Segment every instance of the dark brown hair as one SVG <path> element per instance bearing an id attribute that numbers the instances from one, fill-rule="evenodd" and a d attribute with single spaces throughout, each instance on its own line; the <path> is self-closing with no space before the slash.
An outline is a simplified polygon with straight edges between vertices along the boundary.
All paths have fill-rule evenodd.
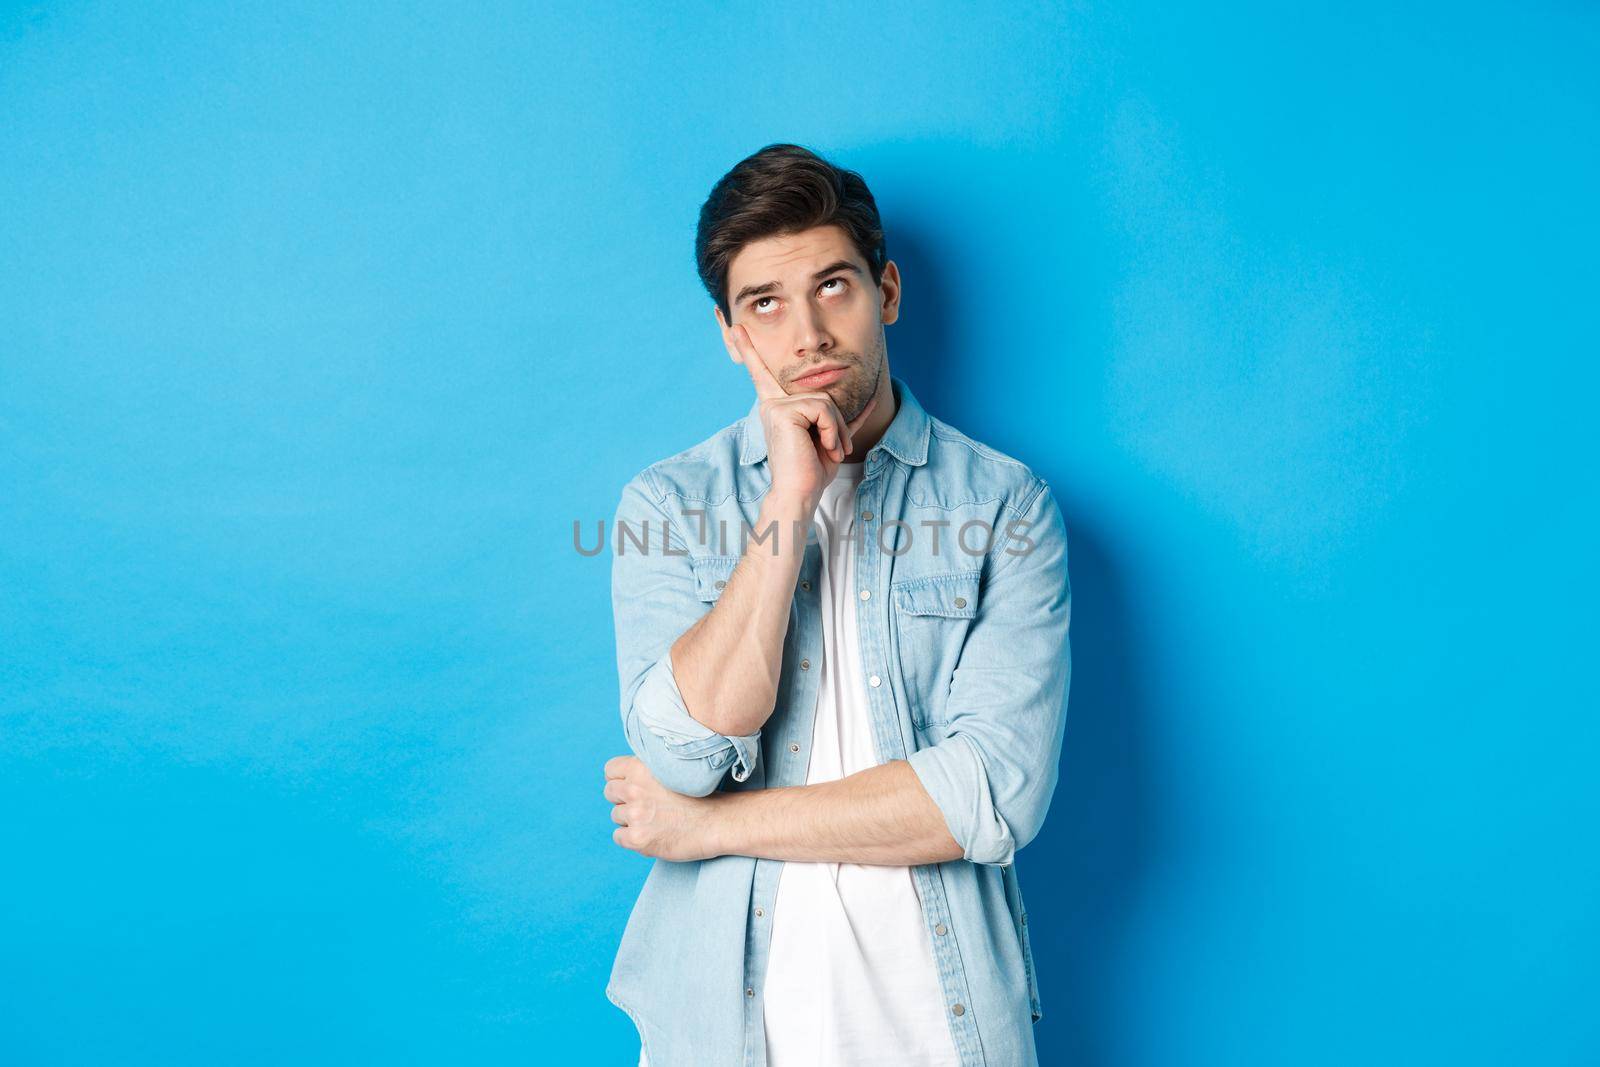
<path id="1" fill-rule="evenodd" d="M 868 267 L 874 284 L 880 283 L 887 259 L 885 238 L 873 196 L 859 173 L 835 166 L 802 146 L 775 142 L 740 161 L 718 181 L 701 207 L 695 243 L 697 268 L 703 284 L 726 318 L 731 320 L 727 289 L 728 265 L 741 248 L 751 242 L 829 224 L 839 225 L 848 235 Z"/>

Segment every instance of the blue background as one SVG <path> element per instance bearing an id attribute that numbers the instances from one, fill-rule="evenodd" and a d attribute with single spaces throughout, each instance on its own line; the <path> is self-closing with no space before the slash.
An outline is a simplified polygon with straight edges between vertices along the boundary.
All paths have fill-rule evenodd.
<path id="1" fill-rule="evenodd" d="M 799 141 L 864 174 L 877 196 L 906 289 L 889 356 L 931 412 L 1028 463 L 1055 486 L 1070 530 L 1075 666 L 1062 779 L 1046 830 L 1021 856 L 1046 1013 L 1037 1030 L 1046 1066 L 1600 1063 L 1600 883 L 1594 494 L 1599 13 L 1589 4 L 1006 6 L 853 5 L 620 7 L 224 5 L 7 5 L 0 26 L 0 1058 L 11 1063 L 634 1063 L 634 1028 L 601 991 L 647 861 L 613 845 L 601 765 L 625 748 L 617 716 L 607 561 L 573 551 L 573 521 L 608 518 L 627 477 L 745 413 L 750 383 L 725 354 L 691 260 L 696 210 L 722 171 L 769 141 Z"/>

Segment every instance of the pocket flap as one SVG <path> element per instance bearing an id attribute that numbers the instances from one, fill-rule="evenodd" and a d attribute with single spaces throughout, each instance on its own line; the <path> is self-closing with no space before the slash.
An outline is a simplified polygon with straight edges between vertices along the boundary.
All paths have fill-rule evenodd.
<path id="1" fill-rule="evenodd" d="M 891 588 L 895 605 L 902 612 L 914 615 L 932 615 L 956 618 L 971 618 L 976 616 L 980 585 L 979 570 L 916 578 L 893 584 Z"/>
<path id="2" fill-rule="evenodd" d="M 707 556 L 693 558 L 692 562 L 696 583 L 696 592 L 699 599 L 706 602 L 714 602 L 720 596 L 740 558 L 736 556 Z"/>

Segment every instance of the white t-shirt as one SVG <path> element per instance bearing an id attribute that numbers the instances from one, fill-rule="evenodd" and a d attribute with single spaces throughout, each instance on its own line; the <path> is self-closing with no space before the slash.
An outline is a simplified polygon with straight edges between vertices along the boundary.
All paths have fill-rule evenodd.
<path id="1" fill-rule="evenodd" d="M 943 1000 L 921 904 L 910 867 L 831 862 L 785 862 L 771 915 L 773 925 L 763 1001 L 769 1067 L 942 1067 L 959 1063 L 943 1008 Z M 823 656 L 806 784 L 833 781 L 878 764 L 866 697 L 868 671 L 862 667 L 857 626 L 856 554 L 857 488 L 864 475 L 864 463 L 844 463 L 821 495 L 815 523 L 824 554 L 819 583 L 823 612 Z"/>
<path id="2" fill-rule="evenodd" d="M 959 1063 L 946 1018 L 929 936 L 910 867 L 828 862 L 784 862 L 771 915 L 772 930 L 763 1001 L 768 1067 L 956 1067 Z M 856 490 L 864 475 L 864 462 L 844 463 L 820 497 L 815 520 L 824 560 L 819 579 L 824 623 L 818 695 L 806 784 L 833 781 L 878 764 L 872 735 L 856 620 L 855 555 Z M 641 1049 L 640 1067 L 650 1067 Z"/>

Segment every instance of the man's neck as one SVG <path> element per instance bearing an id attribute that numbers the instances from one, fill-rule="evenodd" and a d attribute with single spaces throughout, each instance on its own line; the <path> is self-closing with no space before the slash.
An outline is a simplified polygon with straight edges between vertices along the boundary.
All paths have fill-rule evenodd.
<path id="1" fill-rule="evenodd" d="M 845 457 L 847 462 L 859 462 L 864 460 L 868 451 L 880 441 L 897 413 L 897 406 L 887 365 L 881 375 L 876 398 L 877 402 L 867 420 L 857 429 L 852 438 L 853 451 Z"/>

